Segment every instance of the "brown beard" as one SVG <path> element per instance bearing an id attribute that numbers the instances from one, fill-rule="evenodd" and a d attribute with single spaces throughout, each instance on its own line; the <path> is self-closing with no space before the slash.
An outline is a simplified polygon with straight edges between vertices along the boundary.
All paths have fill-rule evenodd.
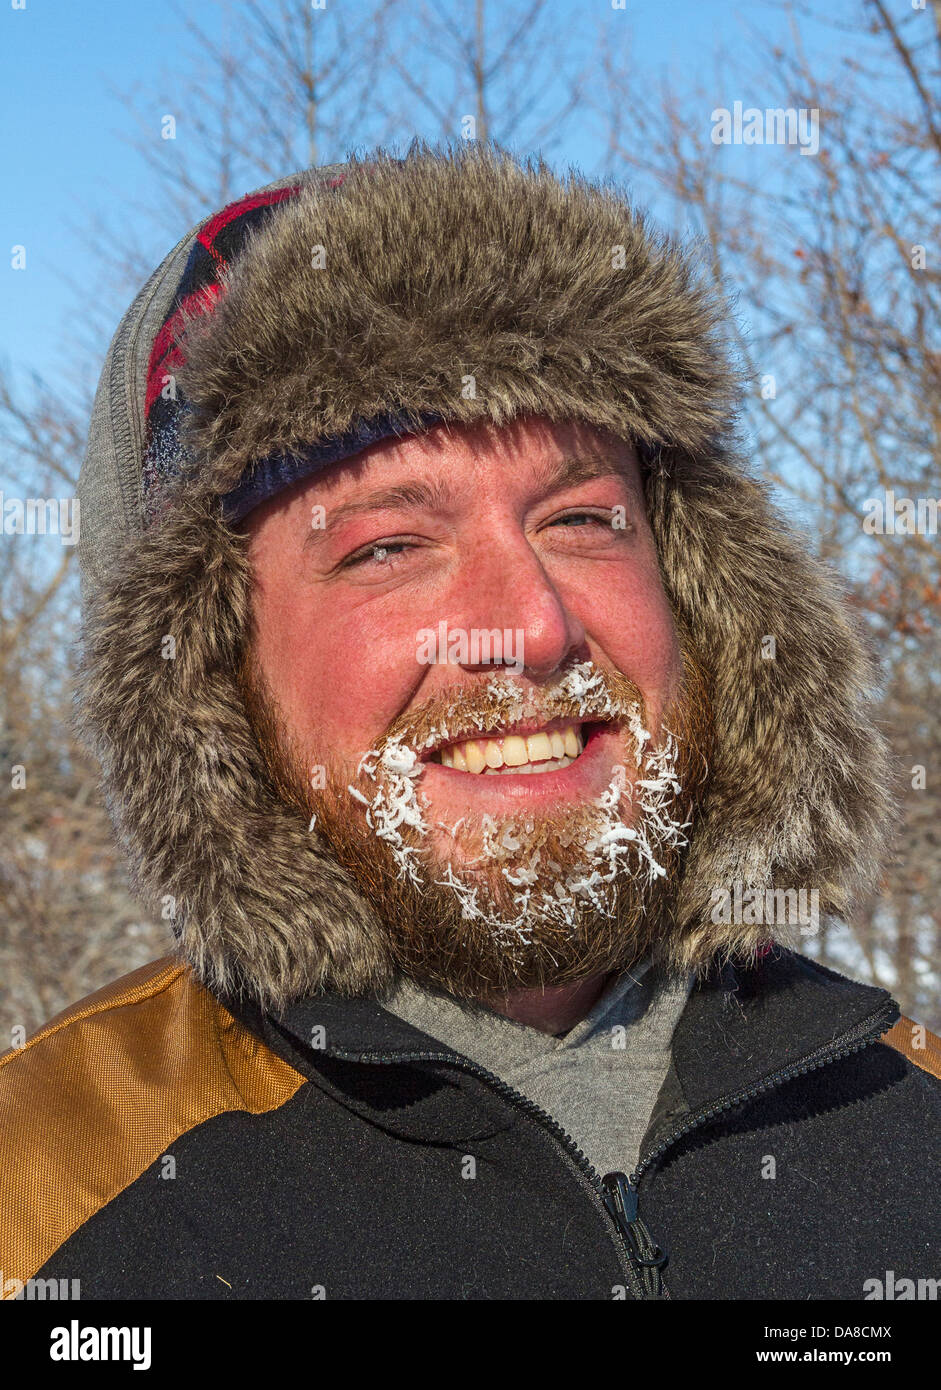
<path id="1" fill-rule="evenodd" d="M 402 874 L 402 858 L 367 824 L 363 807 L 347 788 L 353 783 L 369 801 L 376 788 L 364 775 L 298 746 L 249 649 L 238 675 L 245 706 L 277 794 L 315 827 L 374 908 L 396 967 L 418 984 L 463 999 L 487 999 L 515 990 L 572 984 L 591 976 L 622 973 L 649 955 L 668 961 L 674 902 L 686 838 L 656 844 L 656 858 L 663 874 L 642 874 L 640 862 L 623 867 L 603 902 L 575 901 L 566 919 L 533 911 L 520 924 L 519 901 L 503 870 L 517 866 L 512 851 L 475 867 L 463 855 L 456 877 L 477 888 L 487 916 L 468 918 L 453 887 L 438 881 L 449 866 L 412 832 L 404 838 L 422 869 L 411 877 Z M 708 775 L 713 729 L 708 679 L 688 639 L 681 639 L 684 673 L 679 693 L 665 712 L 659 738 L 670 732 L 676 740 L 675 776 L 680 788 L 670 802 L 671 819 L 692 828 Z M 584 864 L 584 844 L 599 820 L 597 808 L 580 809 L 497 823 L 492 838 L 500 846 L 505 828 L 523 832 L 527 858 L 538 849 L 543 892 Z M 485 715 L 483 727 L 497 727 L 504 712 L 483 685 L 444 693 L 394 722 L 378 747 L 402 736 L 415 749 L 446 720 L 450 737 L 474 736 L 474 719 Z M 645 705 L 639 688 L 619 671 L 605 671 L 606 688 L 622 701 L 636 703 L 647 728 Z M 461 840 L 480 848 L 484 829 L 479 822 L 462 827 Z M 578 701 L 557 700 L 551 715 L 578 714 Z M 626 761 L 632 762 L 633 740 L 625 739 Z M 310 769 L 321 768 L 317 787 L 311 785 Z M 510 918 L 513 929 L 500 928 Z"/>

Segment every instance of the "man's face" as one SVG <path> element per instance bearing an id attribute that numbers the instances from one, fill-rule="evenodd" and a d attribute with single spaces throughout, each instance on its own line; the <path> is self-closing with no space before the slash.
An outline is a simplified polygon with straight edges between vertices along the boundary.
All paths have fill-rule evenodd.
<path id="1" fill-rule="evenodd" d="M 697 667 L 681 651 L 661 579 L 632 447 L 582 426 L 526 420 L 503 429 L 438 427 L 426 435 L 382 442 L 258 507 L 247 524 L 255 582 L 255 634 L 243 677 L 248 707 L 282 795 L 304 810 L 383 915 L 394 955 L 413 977 L 463 994 L 573 980 L 633 963 L 656 939 L 659 895 L 675 867 L 708 735 L 708 713 Z"/>

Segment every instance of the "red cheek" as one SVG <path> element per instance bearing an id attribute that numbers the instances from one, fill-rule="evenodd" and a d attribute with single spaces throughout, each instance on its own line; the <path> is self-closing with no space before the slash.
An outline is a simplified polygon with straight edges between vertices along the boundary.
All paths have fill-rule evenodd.
<path id="1" fill-rule="evenodd" d="M 415 633 L 419 625 L 399 609 L 391 620 L 366 604 L 344 614 L 328 604 L 312 603 L 309 595 L 292 604 L 280 605 L 271 613 L 260 653 L 280 703 L 304 741 L 316 746 L 326 743 L 334 756 L 356 761 L 371 743 L 408 705 L 429 669 L 417 663 Z"/>
<path id="2" fill-rule="evenodd" d="M 562 594 L 563 601 L 571 605 L 585 628 L 591 646 L 597 650 L 599 661 L 612 664 L 636 681 L 645 692 L 655 712 L 667 705 L 678 687 L 682 664 L 671 608 L 663 590 L 651 537 L 650 547 L 641 553 L 636 562 L 611 566 L 602 585 L 596 581 L 572 586 Z"/>

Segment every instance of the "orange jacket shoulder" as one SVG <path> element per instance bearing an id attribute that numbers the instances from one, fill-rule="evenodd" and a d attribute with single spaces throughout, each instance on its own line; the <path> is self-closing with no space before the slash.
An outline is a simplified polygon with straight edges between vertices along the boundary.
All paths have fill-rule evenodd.
<path id="1" fill-rule="evenodd" d="M 183 964 L 168 956 L 127 975 L 73 1005 L 44 1026 L 22 1046 L 0 1055 L 0 1296 L 10 1296 L 80 1226 L 145 1171 L 182 1134 L 222 1111 L 241 1110 L 258 1114 L 285 1103 L 305 1079 L 232 1017 Z"/>
<path id="2" fill-rule="evenodd" d="M 941 1039 L 922 1025 L 916 1023 L 903 1015 L 884 1036 L 882 1041 L 898 1050 L 912 1062 L 935 1077 L 941 1079 Z"/>

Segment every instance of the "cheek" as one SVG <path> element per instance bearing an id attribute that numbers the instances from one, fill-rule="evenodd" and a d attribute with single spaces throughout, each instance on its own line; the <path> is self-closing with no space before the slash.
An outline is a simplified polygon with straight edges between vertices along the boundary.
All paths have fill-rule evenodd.
<path id="1" fill-rule="evenodd" d="M 608 583 L 583 596 L 580 615 L 591 645 L 595 644 L 609 661 L 636 682 L 644 693 L 651 721 L 656 723 L 679 689 L 682 673 L 682 661 L 671 609 L 662 585 L 655 558 L 651 556 L 642 563 L 620 566 Z"/>
<path id="2" fill-rule="evenodd" d="M 415 622 L 397 605 L 362 604 L 347 610 L 308 590 L 275 599 L 260 593 L 257 603 L 258 659 L 289 722 L 305 747 L 328 748 L 332 756 L 354 764 L 410 701 L 423 673 L 416 659 Z"/>

